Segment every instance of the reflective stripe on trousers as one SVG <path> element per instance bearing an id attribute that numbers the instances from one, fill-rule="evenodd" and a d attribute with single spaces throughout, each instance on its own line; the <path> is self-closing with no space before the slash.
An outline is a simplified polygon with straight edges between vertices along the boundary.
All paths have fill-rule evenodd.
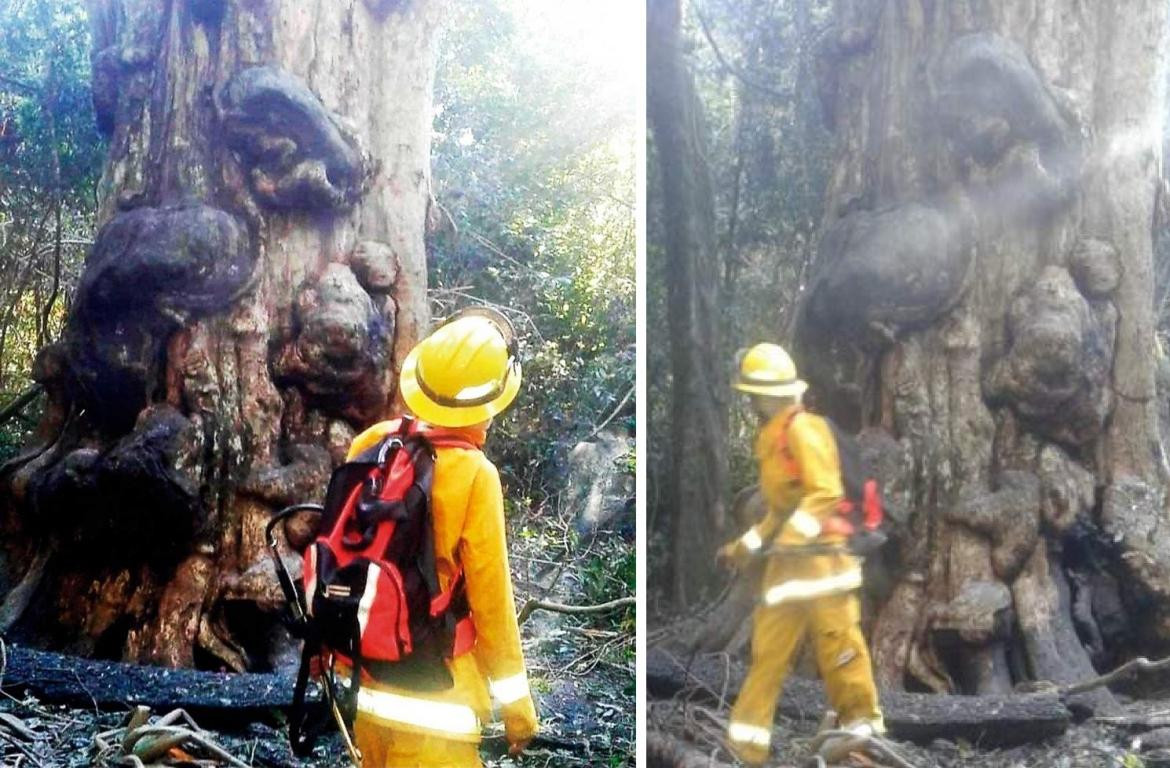
<path id="1" fill-rule="evenodd" d="M 789 601 L 807 599 L 850 591 L 860 588 L 862 584 L 862 572 L 858 567 L 835 575 L 819 579 L 801 580 L 790 580 L 769 588 L 764 592 L 763 601 L 766 605 L 773 606 Z"/>
<path id="2" fill-rule="evenodd" d="M 731 741 L 750 744 L 767 749 L 771 743 L 771 733 L 769 729 L 741 722 L 733 722 L 729 723 L 728 736 Z"/>
<path id="3" fill-rule="evenodd" d="M 388 722 L 397 723 L 455 736 L 478 736 L 480 732 L 480 723 L 473 709 L 465 705 L 415 698 L 369 688 L 364 686 L 358 690 L 357 711 Z"/>

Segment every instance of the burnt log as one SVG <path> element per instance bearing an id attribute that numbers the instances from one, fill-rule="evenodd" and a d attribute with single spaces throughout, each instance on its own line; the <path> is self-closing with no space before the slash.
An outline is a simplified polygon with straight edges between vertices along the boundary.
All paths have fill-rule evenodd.
<path id="1" fill-rule="evenodd" d="M 1072 714 L 1056 693 L 1039 693 L 986 696 L 959 696 L 883 691 L 880 698 L 889 734 L 894 739 L 926 744 L 936 739 L 962 739 L 981 747 L 1003 747 L 1046 740 L 1063 734 L 1070 725 Z M 697 656 L 690 662 L 656 648 L 649 648 L 646 663 L 646 689 L 650 697 L 666 699 L 682 693 L 692 701 L 702 699 L 719 704 L 724 691 L 729 700 L 742 684 L 746 672 L 743 664 L 720 655 Z M 779 707 L 780 714 L 796 719 L 818 721 L 827 707 L 821 683 L 792 677 L 787 681 Z"/>
<path id="2" fill-rule="evenodd" d="M 5 646 L 6 663 L 0 689 L 9 694 L 30 692 L 43 701 L 92 708 L 123 710 L 129 705 L 142 705 L 161 710 L 182 708 L 194 713 L 213 711 L 253 711 L 288 708 L 292 705 L 294 678 L 290 675 L 263 673 L 240 674 L 179 669 L 92 660 L 9 644 Z"/>

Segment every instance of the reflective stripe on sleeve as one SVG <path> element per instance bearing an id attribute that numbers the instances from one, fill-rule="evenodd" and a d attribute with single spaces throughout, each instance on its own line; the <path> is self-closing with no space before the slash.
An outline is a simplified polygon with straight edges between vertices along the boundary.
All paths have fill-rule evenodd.
<path id="1" fill-rule="evenodd" d="M 785 582 L 769 588 L 764 593 L 764 603 L 771 606 L 777 605 L 786 601 L 812 598 L 859 589 L 862 584 L 862 574 L 860 569 L 856 568 L 826 578 L 809 580 L 794 580 Z"/>
<path id="2" fill-rule="evenodd" d="M 728 735 L 730 740 L 735 742 L 752 744 L 759 747 L 768 748 L 771 744 L 771 733 L 769 729 L 741 722 L 732 722 L 729 724 Z"/>
<path id="3" fill-rule="evenodd" d="M 530 695 L 527 674 L 522 672 L 518 674 L 490 682 L 490 690 L 493 697 L 503 705 L 511 704 Z"/>
<path id="4" fill-rule="evenodd" d="M 382 720 L 409 725 L 434 731 L 464 736 L 477 736 L 480 732 L 479 720 L 474 711 L 469 706 L 403 696 L 362 686 L 358 691 L 357 710 Z"/>
<path id="5" fill-rule="evenodd" d="M 758 551 L 762 546 L 762 539 L 754 527 L 748 530 L 741 538 L 740 540 L 749 551 L 754 552 Z"/>
<path id="6" fill-rule="evenodd" d="M 797 509 L 790 517 L 787 522 L 798 533 L 804 537 L 810 539 L 819 536 L 821 532 L 821 525 L 815 516 L 802 509 Z"/>

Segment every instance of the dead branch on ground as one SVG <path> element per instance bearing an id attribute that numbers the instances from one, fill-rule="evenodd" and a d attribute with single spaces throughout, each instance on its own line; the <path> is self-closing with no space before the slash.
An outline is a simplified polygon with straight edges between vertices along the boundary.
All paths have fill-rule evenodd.
<path id="1" fill-rule="evenodd" d="M 568 605 L 554 602 L 535 599 L 529 599 L 522 608 L 518 616 L 518 623 L 523 624 L 535 610 L 542 610 L 571 615 L 579 615 L 605 612 L 627 606 L 635 606 L 636 598 L 631 596 L 619 598 L 608 602 L 595 605 L 585 606 Z"/>
<path id="2" fill-rule="evenodd" d="M 1147 672 L 1152 672 L 1170 669 L 1170 656 L 1152 662 L 1145 657 L 1138 657 L 1127 662 L 1110 672 L 1087 681 L 1057 687 L 1057 692 L 1064 697 L 1086 692 L 1107 685 L 1136 671 Z"/>

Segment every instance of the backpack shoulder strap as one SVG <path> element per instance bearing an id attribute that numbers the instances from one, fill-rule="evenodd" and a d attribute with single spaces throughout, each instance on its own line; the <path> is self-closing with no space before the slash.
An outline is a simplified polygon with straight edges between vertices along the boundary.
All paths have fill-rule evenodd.
<path id="1" fill-rule="evenodd" d="M 779 445 L 778 445 L 781 456 L 785 462 L 790 472 L 794 477 L 799 478 L 801 473 L 799 465 L 790 447 L 789 440 L 789 432 L 797 416 L 805 412 L 802 406 L 798 405 L 789 412 L 784 421 L 780 435 Z"/>

